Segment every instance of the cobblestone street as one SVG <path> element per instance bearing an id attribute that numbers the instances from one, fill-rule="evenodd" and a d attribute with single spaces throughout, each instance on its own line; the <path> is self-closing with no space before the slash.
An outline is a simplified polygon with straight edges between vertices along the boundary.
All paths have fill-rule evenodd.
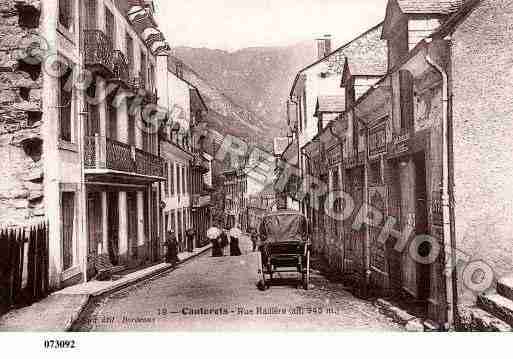
<path id="1" fill-rule="evenodd" d="M 250 252 L 250 244 L 247 240 L 242 242 L 243 257 L 210 258 L 210 253 L 184 265 L 170 273 L 103 298 L 89 308 L 76 326 L 77 331 L 151 331 L 160 330 L 164 331 L 265 330 L 320 330 L 325 331 L 354 330 L 376 330 L 397 331 L 402 329 L 382 315 L 371 303 L 357 299 L 337 284 L 328 283 L 323 277 L 315 273 L 312 277 L 313 288 L 308 291 L 297 289 L 292 281 L 284 281 L 273 286 L 263 293 L 256 288 L 258 259 L 256 254 Z"/>

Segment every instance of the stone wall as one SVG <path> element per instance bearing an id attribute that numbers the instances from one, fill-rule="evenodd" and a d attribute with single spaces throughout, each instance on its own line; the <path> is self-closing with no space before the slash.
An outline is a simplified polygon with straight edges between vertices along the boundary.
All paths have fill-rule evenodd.
<path id="1" fill-rule="evenodd" d="M 513 103 L 511 99 L 513 88 L 512 74 L 513 64 L 511 54 L 513 50 L 513 2 L 509 0 L 486 0 L 481 3 L 456 30 L 453 37 L 453 115 L 455 204 L 455 217 L 457 248 L 475 260 L 482 259 L 492 267 L 498 278 L 513 271 L 513 191 L 511 181 L 513 174 L 513 151 L 511 134 L 513 130 Z M 474 303 L 476 293 L 472 292 L 464 285 L 463 276 L 460 270 L 458 279 L 460 300 L 462 305 Z"/>
<path id="2" fill-rule="evenodd" d="M 40 221 L 44 215 L 42 150 L 41 123 L 41 100 L 42 86 L 41 65 L 36 59 L 29 56 L 27 49 L 33 43 L 39 43 L 39 35 L 40 1 L 25 1 L 3 0 L 0 4 L 0 167 L 0 227 L 21 225 Z"/>

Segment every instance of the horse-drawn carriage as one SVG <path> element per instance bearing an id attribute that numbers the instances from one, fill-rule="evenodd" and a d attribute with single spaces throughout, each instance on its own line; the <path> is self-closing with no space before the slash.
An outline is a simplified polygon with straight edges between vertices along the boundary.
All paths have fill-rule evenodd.
<path id="1" fill-rule="evenodd" d="M 261 257 L 259 272 L 261 276 L 260 282 L 264 289 L 268 288 L 276 274 L 283 273 L 298 273 L 298 283 L 302 284 L 304 289 L 308 290 L 310 275 L 310 243 L 308 225 L 306 217 L 301 213 L 294 211 L 278 211 L 266 214 L 262 219 L 259 230 L 260 246 L 259 246 Z"/>

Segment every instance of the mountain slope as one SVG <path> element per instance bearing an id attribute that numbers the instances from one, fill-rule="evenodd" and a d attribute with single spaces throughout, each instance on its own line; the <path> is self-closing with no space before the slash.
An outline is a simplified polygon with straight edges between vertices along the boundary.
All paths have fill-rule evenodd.
<path id="1" fill-rule="evenodd" d="M 188 62 L 171 57 L 170 61 L 172 69 L 174 63 L 179 61 L 183 62 L 183 76 L 184 80 L 195 86 L 200 92 L 209 110 L 207 116 L 207 120 L 210 128 L 215 130 L 224 135 L 229 134 L 240 138 L 249 143 L 260 145 L 269 150 L 272 148 L 272 137 L 268 136 L 272 129 L 258 116 L 244 107 L 239 105 L 192 68 Z"/>
<path id="2" fill-rule="evenodd" d="M 178 47 L 173 49 L 174 55 L 193 68 L 198 75 L 210 84 L 214 84 L 219 93 L 224 100 L 236 103 L 242 108 L 246 108 L 255 116 L 250 123 L 267 131 L 264 135 L 266 142 L 271 142 L 273 137 L 286 134 L 286 102 L 291 86 L 297 71 L 316 60 L 316 50 L 313 42 L 307 42 L 288 47 L 261 47 L 244 49 L 234 52 L 201 48 Z"/>

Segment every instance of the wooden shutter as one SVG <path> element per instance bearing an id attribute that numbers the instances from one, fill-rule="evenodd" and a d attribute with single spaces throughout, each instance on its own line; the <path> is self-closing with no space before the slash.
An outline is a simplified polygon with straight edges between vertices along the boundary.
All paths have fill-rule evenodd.
<path id="1" fill-rule="evenodd" d="M 115 42 L 115 21 L 114 16 L 111 11 L 107 8 L 105 8 L 106 26 L 106 35 L 114 45 Z"/>
<path id="2" fill-rule="evenodd" d="M 176 169 L 177 175 L 177 194 L 180 195 L 181 193 L 181 180 L 180 176 L 181 172 L 180 173 L 181 169 L 179 165 L 178 164 Z"/>
<path id="3" fill-rule="evenodd" d="M 174 170 L 175 166 L 174 162 L 171 162 L 170 171 L 170 189 L 171 195 L 174 195 L 175 193 L 174 176 Z"/>
<path id="4" fill-rule="evenodd" d="M 71 120 L 72 114 L 72 91 L 69 85 L 66 85 L 70 79 L 72 75 L 72 69 L 66 64 L 62 66 L 68 66 L 67 72 L 59 78 L 59 95 L 60 129 L 60 138 L 68 142 L 71 142 L 72 138 Z"/>
<path id="5" fill-rule="evenodd" d="M 410 72 L 406 71 L 400 71 L 400 89 L 401 111 L 401 130 L 410 130 L 414 128 L 414 102 L 413 78 Z"/>
<path id="6" fill-rule="evenodd" d="M 110 102 L 108 105 L 108 117 L 109 125 L 108 123 L 109 132 L 108 137 L 113 140 L 117 140 L 117 110 Z"/>
<path id="7" fill-rule="evenodd" d="M 86 24 L 86 28 L 89 29 L 94 30 L 98 28 L 97 23 L 97 0 L 87 0 L 85 5 L 86 9 L 86 18 L 85 20 Z"/>
<path id="8" fill-rule="evenodd" d="M 88 115 L 87 113 L 86 130 L 86 136 L 93 136 L 100 133 L 100 128 L 99 109 L 97 105 L 93 105 L 94 101 L 87 101 L 87 109 Z M 87 96 L 91 99 L 96 99 L 96 84 L 94 81 L 87 90 Z"/>

